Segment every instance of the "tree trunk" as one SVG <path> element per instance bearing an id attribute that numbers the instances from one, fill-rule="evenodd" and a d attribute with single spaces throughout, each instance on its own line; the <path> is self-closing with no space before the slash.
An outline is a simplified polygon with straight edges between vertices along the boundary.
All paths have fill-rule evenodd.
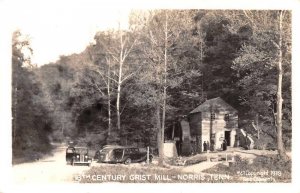
<path id="1" fill-rule="evenodd" d="M 214 107 L 210 106 L 210 126 L 209 137 L 209 141 L 208 141 L 211 146 L 212 133 L 213 131 L 213 123 L 215 119 L 215 117 L 211 115 L 213 115 L 214 114 L 213 109 L 213 108 Z"/>
<path id="2" fill-rule="evenodd" d="M 166 11 L 165 31 L 165 35 L 164 40 L 165 40 L 164 44 L 164 73 L 163 80 L 164 78 L 163 87 L 163 103 L 162 116 L 161 133 L 161 145 L 160 150 L 161 148 L 160 155 L 160 159 L 163 159 L 164 153 L 164 135 L 165 125 L 166 113 L 166 109 L 167 87 L 167 49 L 168 43 L 168 16 Z"/>
<path id="3" fill-rule="evenodd" d="M 282 101 L 283 103 L 282 94 L 282 78 L 283 74 L 282 63 L 282 34 L 283 32 L 282 27 L 283 11 L 280 11 L 279 16 L 279 33 L 278 52 L 278 63 L 277 67 L 278 71 L 277 99 L 277 113 L 276 117 L 277 131 L 277 144 L 278 154 L 283 158 L 286 156 L 285 153 L 282 136 Z"/>
<path id="4" fill-rule="evenodd" d="M 175 122 L 173 122 L 172 131 L 172 135 L 171 139 L 174 140 L 175 130 Z"/>
<path id="5" fill-rule="evenodd" d="M 107 83 L 107 87 L 108 103 L 108 136 L 112 135 L 111 134 L 111 105 L 110 90 L 110 78 L 109 80 L 110 74 L 110 62 L 108 62 L 108 74 Z"/>
<path id="6" fill-rule="evenodd" d="M 120 97 L 121 85 L 122 84 L 118 83 L 117 94 L 117 102 L 116 106 L 117 116 L 117 129 L 120 130 L 121 130 L 120 115 Z"/>
<path id="7" fill-rule="evenodd" d="M 160 117 L 161 119 L 160 114 L 160 105 L 158 102 L 156 109 L 156 119 L 157 135 L 157 143 L 159 154 L 159 158 L 158 162 L 159 166 L 163 166 L 163 159 L 164 155 L 163 150 L 163 146 L 164 144 L 162 142 L 162 131 Z"/>
<path id="8" fill-rule="evenodd" d="M 64 123 L 62 123 L 61 132 L 62 136 L 64 136 Z"/>
<path id="9" fill-rule="evenodd" d="M 12 138 L 13 144 L 15 143 L 17 131 L 17 111 L 18 101 L 18 97 L 17 84 L 16 82 L 16 86 L 13 89 L 14 94 L 13 97 L 13 103 L 14 101 L 13 108 L 13 123 L 12 121 L 13 127 L 13 134 Z M 17 83 L 17 80 L 16 81 Z"/>
<path id="10" fill-rule="evenodd" d="M 119 75 L 118 79 L 117 96 L 116 108 L 117 114 L 117 128 L 120 132 L 121 128 L 120 111 L 120 100 L 121 90 L 122 78 L 123 62 L 123 46 L 124 48 L 123 41 L 122 32 L 120 32 L 120 48 L 119 65 Z"/>
<path id="11" fill-rule="evenodd" d="M 257 135 L 258 141 L 260 138 L 260 134 L 259 121 L 259 114 L 257 114 L 256 117 L 256 123 Z"/>

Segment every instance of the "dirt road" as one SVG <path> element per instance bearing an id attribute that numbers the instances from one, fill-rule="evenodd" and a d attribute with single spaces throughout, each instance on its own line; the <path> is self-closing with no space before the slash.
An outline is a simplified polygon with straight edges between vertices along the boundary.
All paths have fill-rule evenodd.
<path id="1" fill-rule="evenodd" d="M 70 182 L 74 181 L 75 174 L 83 172 L 90 168 L 87 166 L 76 166 L 66 165 L 65 156 L 66 145 L 56 145 L 56 149 L 53 151 L 53 155 L 37 161 L 31 163 L 27 163 L 15 165 L 12 169 L 13 173 L 13 179 L 15 184 L 22 184 L 35 183 L 42 184 L 53 183 Z"/>
<path id="2" fill-rule="evenodd" d="M 56 144 L 56 148 L 53 152 L 53 155 L 37 161 L 30 163 L 26 163 L 13 166 L 12 171 L 13 176 L 14 184 L 18 185 L 35 183 L 41 184 L 58 183 L 71 182 L 75 182 L 75 177 L 79 174 L 81 174 L 90 168 L 87 166 L 76 166 L 66 165 L 65 156 L 66 145 Z M 204 170 L 214 166 L 221 162 L 202 162 L 200 163 L 183 167 L 174 167 L 177 168 L 181 168 L 183 172 L 200 173 Z M 269 152 L 258 150 L 249 150 L 231 149 L 222 154 L 235 152 L 235 154 L 240 154 L 244 158 L 253 159 L 259 155 L 270 154 L 274 154 L 277 152 Z M 104 165 L 107 167 L 112 167 L 115 165 L 110 165 L 95 163 L 91 164 L 95 166 L 100 166 Z M 125 167 L 132 167 L 137 168 L 143 166 L 140 164 L 134 164 Z M 213 156 L 213 153 L 209 155 Z"/>

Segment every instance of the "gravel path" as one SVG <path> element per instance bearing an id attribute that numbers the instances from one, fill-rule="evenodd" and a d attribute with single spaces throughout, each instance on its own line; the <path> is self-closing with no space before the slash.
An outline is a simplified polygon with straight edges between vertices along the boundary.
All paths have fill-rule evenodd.
<path id="1" fill-rule="evenodd" d="M 218 164 L 220 162 L 202 162 L 200 163 L 184 167 L 182 170 L 184 172 L 198 173 L 202 173 L 203 170 L 210 168 Z"/>
<path id="2" fill-rule="evenodd" d="M 55 149 L 53 156 L 45 158 L 35 162 L 29 163 L 25 163 L 12 166 L 12 172 L 13 176 L 14 184 L 18 185 L 25 184 L 32 184 L 30 183 L 39 184 L 59 183 L 66 182 L 70 182 L 74 180 L 75 174 L 85 171 L 90 168 L 86 166 L 76 166 L 66 165 L 65 156 L 65 152 L 66 146 L 60 146 Z"/>

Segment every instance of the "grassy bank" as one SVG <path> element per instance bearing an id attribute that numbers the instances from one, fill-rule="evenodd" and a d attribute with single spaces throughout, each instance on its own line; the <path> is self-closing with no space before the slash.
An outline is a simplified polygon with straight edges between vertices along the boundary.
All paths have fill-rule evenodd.
<path id="1" fill-rule="evenodd" d="M 13 151 L 12 162 L 13 165 L 18 164 L 24 163 L 31 162 L 38 160 L 48 155 L 52 155 L 52 150 L 53 152 L 54 148 L 52 145 L 48 144 L 44 145 L 40 145 L 38 148 L 36 147 L 24 149 L 25 150 L 16 149 Z"/>
<path id="2" fill-rule="evenodd" d="M 233 176 L 238 182 L 283 182 L 287 183 L 291 182 L 291 176 L 292 178 L 291 169 L 291 160 L 283 160 L 275 155 L 273 156 L 258 156 L 251 162 L 238 156 L 235 157 L 236 162 L 229 165 L 219 164 L 211 168 L 205 170 L 202 172 L 214 174 L 216 173 Z"/>

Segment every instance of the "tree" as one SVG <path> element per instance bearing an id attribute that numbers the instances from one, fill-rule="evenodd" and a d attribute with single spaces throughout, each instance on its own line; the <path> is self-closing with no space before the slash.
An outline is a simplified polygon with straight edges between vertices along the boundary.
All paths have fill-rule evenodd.
<path id="1" fill-rule="evenodd" d="M 184 82 L 183 80 L 188 73 L 189 77 L 200 75 L 194 70 L 192 74 L 191 72 L 193 64 L 186 65 L 182 60 L 189 58 L 180 53 L 192 52 L 189 43 L 192 43 L 190 35 L 194 26 L 193 16 L 196 12 L 192 11 L 180 11 L 176 10 L 172 11 L 166 10 L 157 10 L 140 14 L 139 17 L 142 21 L 134 23 L 138 26 L 141 39 L 143 43 L 139 48 L 142 52 L 143 59 L 146 63 L 142 69 L 136 85 L 134 100 L 136 105 L 141 105 L 151 109 L 151 111 L 156 120 L 151 124 L 156 128 L 157 136 L 157 144 L 159 151 L 159 164 L 163 165 L 163 146 L 165 138 L 164 135 L 168 122 L 174 122 L 173 117 L 175 109 L 172 103 L 172 96 L 167 93 L 179 86 Z M 188 72 L 183 70 L 190 68 Z M 180 38 L 184 38 L 184 40 L 180 40 Z"/>
<path id="2" fill-rule="evenodd" d="M 283 60 L 282 45 L 284 33 L 283 28 L 283 19 L 285 11 L 280 10 L 278 14 L 279 19 L 278 20 L 279 30 L 278 28 L 279 38 L 278 43 L 276 44 L 278 55 L 278 62 L 277 66 L 278 74 L 277 93 L 277 112 L 276 116 L 277 134 L 277 138 L 278 152 L 281 157 L 285 157 L 285 151 L 283 143 L 282 130 L 282 100 L 283 102 L 282 95 L 282 83 L 283 71 L 282 66 Z"/>
<path id="3" fill-rule="evenodd" d="M 85 69 L 86 71 L 82 77 L 82 80 L 85 80 L 82 85 L 89 85 L 98 92 L 103 100 L 107 101 L 108 130 L 107 134 L 110 138 L 112 127 L 112 114 L 111 105 L 112 95 L 112 91 L 111 87 L 112 87 L 111 79 L 115 78 L 111 72 L 112 60 L 109 55 L 109 54 L 105 52 L 105 48 L 103 47 L 103 43 L 106 46 L 110 44 L 110 39 L 109 35 L 102 33 L 103 34 L 97 33 L 96 44 L 87 48 L 86 50 L 90 58 Z"/>
<path id="4" fill-rule="evenodd" d="M 269 119 L 268 124 L 271 125 L 276 126 L 277 146 L 278 152 L 281 157 L 286 157 L 284 152 L 282 129 L 282 117 L 288 120 L 292 118 L 285 115 L 289 111 L 290 87 L 290 58 L 291 48 L 290 50 L 291 32 L 290 13 L 285 11 L 280 10 L 278 11 L 244 11 L 244 15 L 249 21 L 248 25 L 253 32 L 250 41 L 243 45 L 238 57 L 235 59 L 233 68 L 235 68 L 240 76 L 239 85 L 245 88 L 244 103 L 248 103 L 254 111 L 259 112 L 265 119 Z M 282 92 L 284 89 L 284 94 L 287 98 L 284 115 L 282 112 Z M 283 84 L 285 88 L 281 88 Z M 283 69 L 287 71 L 284 73 Z M 289 125 L 284 127 L 290 127 Z"/>
<path id="5" fill-rule="evenodd" d="M 51 121 L 48 116 L 48 112 L 40 102 L 43 95 L 40 88 L 40 84 L 32 72 L 32 67 L 29 55 L 32 51 L 29 40 L 19 31 L 13 32 L 12 43 L 12 105 L 13 118 L 12 123 L 13 127 L 12 132 L 12 136 L 13 158 L 18 157 L 23 157 L 31 160 L 39 157 L 41 153 L 47 153 L 51 147 L 48 137 L 49 133 L 51 133 Z"/>
<path id="6" fill-rule="evenodd" d="M 128 31 L 120 29 L 116 31 L 112 30 L 108 32 L 100 32 L 95 36 L 96 44 L 99 48 L 101 47 L 102 56 L 98 57 L 104 59 L 108 67 L 108 73 L 104 75 L 102 71 L 97 71 L 101 76 L 107 78 L 106 86 L 110 88 L 112 86 L 116 85 L 116 105 L 117 125 L 117 129 L 122 136 L 124 134 L 124 130 L 121 129 L 121 116 L 123 109 L 124 111 L 125 106 L 121 110 L 121 98 L 122 88 L 125 82 L 134 76 L 140 68 L 135 62 L 132 57 L 135 51 L 135 47 L 138 41 L 137 36 L 135 36 L 134 31 L 130 29 Z M 109 91 L 110 89 L 106 90 Z"/>
<path id="7" fill-rule="evenodd" d="M 99 41 L 102 45 L 107 55 L 107 61 L 116 65 L 118 65 L 117 73 L 114 74 L 116 78 L 112 78 L 109 76 L 107 76 L 110 80 L 115 82 L 117 85 L 117 100 L 116 104 L 117 122 L 117 129 L 121 131 L 121 117 L 120 119 L 121 113 L 120 109 L 121 105 L 121 89 L 124 82 L 130 78 L 135 74 L 136 68 L 134 71 L 130 71 L 130 67 L 128 63 L 128 58 L 131 53 L 133 50 L 137 42 L 137 38 L 133 36 L 132 32 L 128 31 L 125 31 L 119 28 L 119 30 L 117 31 L 111 31 L 108 33 L 112 36 L 110 42 L 106 44 L 106 43 Z M 94 38 L 98 38 L 100 34 L 97 34 L 99 35 Z M 135 66 L 131 66 L 132 69 Z"/>
<path id="8" fill-rule="evenodd" d="M 286 11 L 282 18 L 282 34 L 278 22 L 280 17 L 279 12 L 269 11 L 249 11 L 155 10 L 134 12 L 130 16 L 130 28 L 98 32 L 95 36 L 95 45 L 89 45 L 83 53 L 63 56 L 55 63 L 46 65 L 35 71 L 37 75 L 43 95 L 40 99 L 51 114 L 53 130 L 58 133 L 74 133 L 83 131 L 87 134 L 93 132 L 87 128 L 98 127 L 99 132 L 107 134 L 118 142 L 120 136 L 123 144 L 141 143 L 144 139 L 150 145 L 154 140 L 159 149 L 160 157 L 159 163 L 163 165 L 163 142 L 169 136 L 164 136 L 173 125 L 177 118 L 185 115 L 208 97 L 215 97 L 220 96 L 232 105 L 239 109 L 241 121 L 254 118 L 257 114 L 261 128 L 261 134 L 268 134 L 278 141 L 275 126 L 280 124 L 280 106 L 282 106 L 282 125 L 284 144 L 288 139 L 286 131 L 290 131 L 291 118 L 290 73 L 290 14 Z M 101 109 L 98 116 L 85 116 L 85 112 L 95 113 L 91 109 L 95 107 Z M 281 92 L 285 100 L 281 104 L 276 104 L 277 95 Z M 282 66 L 282 80 L 278 77 L 280 57 Z M 278 45 L 282 37 L 282 46 Z M 278 85 L 282 82 L 282 91 Z"/>
<path id="9" fill-rule="evenodd" d="M 205 39 L 206 51 L 204 56 L 202 69 L 204 78 L 204 89 L 207 93 L 207 97 L 210 98 L 220 96 L 232 105 L 237 107 L 238 103 L 236 101 L 238 93 L 233 83 L 236 81 L 235 71 L 231 69 L 232 62 L 236 57 L 237 53 L 241 46 L 245 41 L 240 35 L 239 33 L 233 32 L 230 30 L 232 23 L 226 11 L 211 11 L 202 18 L 202 27 L 205 32 Z"/>

